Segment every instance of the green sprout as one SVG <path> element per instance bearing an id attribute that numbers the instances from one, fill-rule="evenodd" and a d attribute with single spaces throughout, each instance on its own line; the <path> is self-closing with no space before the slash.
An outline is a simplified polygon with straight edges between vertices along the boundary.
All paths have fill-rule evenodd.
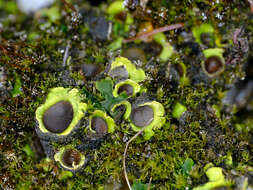
<path id="1" fill-rule="evenodd" d="M 114 62 L 112 62 L 110 70 L 111 71 L 118 67 L 120 67 L 122 66 L 127 70 L 129 78 L 137 83 L 142 81 L 145 80 L 146 76 L 144 71 L 141 68 L 137 69 L 135 65 L 131 63 L 131 61 L 124 57 L 117 57 Z"/>
<path id="2" fill-rule="evenodd" d="M 95 133 L 96 131 L 93 130 L 91 126 L 92 117 L 93 118 L 98 117 L 104 119 L 107 125 L 107 132 L 110 133 L 114 132 L 115 128 L 115 123 L 113 119 L 104 112 L 100 110 L 95 110 L 91 116 L 90 115 L 89 122 L 89 129 L 93 132 Z"/>
<path id="3" fill-rule="evenodd" d="M 154 113 L 153 119 L 146 127 L 145 125 L 144 134 L 144 138 L 145 140 L 149 140 L 154 134 L 154 132 L 153 130 L 161 128 L 165 122 L 165 118 L 164 115 L 165 111 L 163 105 L 158 102 L 154 101 L 150 102 L 147 102 L 143 104 L 139 105 L 139 107 L 144 106 L 148 106 L 152 108 Z M 142 130 L 143 127 L 140 127 L 136 126 L 132 121 L 130 124 L 133 130 L 137 132 L 138 131 Z"/>
<path id="4" fill-rule="evenodd" d="M 170 58 L 173 52 L 173 48 L 167 40 L 165 34 L 163 33 L 158 33 L 154 35 L 153 36 L 154 41 L 161 45 L 162 47 L 162 51 L 159 56 L 160 60 L 165 62 L 166 61 Z"/>
<path id="5" fill-rule="evenodd" d="M 75 126 L 77 126 L 80 120 L 84 115 L 84 113 L 86 110 L 87 106 L 86 104 L 81 102 L 81 99 L 79 93 L 77 89 L 72 89 L 60 87 L 55 88 L 51 89 L 44 104 L 37 108 L 36 113 L 36 118 L 38 122 L 38 127 L 40 131 L 46 135 L 49 135 L 51 132 L 45 126 L 43 122 L 43 116 L 46 111 L 52 106 L 61 101 L 66 101 L 70 103 L 72 105 L 73 109 L 73 118 L 71 122 L 67 128 L 62 132 L 58 133 L 54 133 L 54 135 L 59 136 L 65 136 L 69 135 Z"/>
<path id="6" fill-rule="evenodd" d="M 172 117 L 175 118 L 179 119 L 182 115 L 187 109 L 185 106 L 180 103 L 176 103 L 176 104 L 173 109 L 172 113 Z"/>
<path id="7" fill-rule="evenodd" d="M 230 182 L 226 181 L 224 176 L 222 172 L 222 168 L 216 167 L 210 167 L 206 172 L 206 174 L 209 180 L 210 181 L 201 186 L 193 188 L 193 190 L 211 190 L 217 187 L 225 187 L 230 186 Z"/>

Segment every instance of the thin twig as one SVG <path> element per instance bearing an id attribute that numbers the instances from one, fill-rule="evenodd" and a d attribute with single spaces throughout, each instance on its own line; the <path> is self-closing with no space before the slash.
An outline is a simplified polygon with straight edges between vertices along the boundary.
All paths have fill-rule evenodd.
<path id="1" fill-rule="evenodd" d="M 129 188 L 129 190 L 132 190 L 127 174 L 126 167 L 126 155 L 129 144 L 143 132 L 149 125 L 148 125 L 143 128 L 130 139 L 126 144 L 126 146 L 124 152 L 123 163 L 123 167 L 125 179 Z M 153 118 L 150 118 L 151 121 Z"/>
<path id="2" fill-rule="evenodd" d="M 151 186 L 152 177 L 150 177 L 150 178 L 147 190 L 150 190 Z"/>
<path id="3" fill-rule="evenodd" d="M 164 32 L 171 30 L 177 29 L 182 27 L 185 25 L 182 23 L 177 23 L 179 24 L 168 25 L 155 29 L 149 32 L 143 32 L 141 33 L 137 36 L 132 38 L 126 39 L 123 40 L 123 43 L 127 43 L 132 42 L 138 39 L 146 38 L 153 35 L 157 33 Z"/>
<path id="4" fill-rule="evenodd" d="M 63 61 L 63 67 L 67 66 L 66 65 L 66 62 L 69 55 L 70 43 L 70 41 L 68 41 L 67 44 L 64 54 Z"/>

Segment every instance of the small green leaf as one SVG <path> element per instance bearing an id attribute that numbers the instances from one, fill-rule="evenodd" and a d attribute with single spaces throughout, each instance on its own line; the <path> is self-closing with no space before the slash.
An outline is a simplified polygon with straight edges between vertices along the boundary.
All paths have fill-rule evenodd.
<path id="1" fill-rule="evenodd" d="M 16 97 L 22 93 L 21 89 L 22 85 L 21 80 L 18 76 L 19 75 L 15 74 L 15 80 L 13 84 L 13 88 L 11 92 L 12 97 Z"/>
<path id="2" fill-rule="evenodd" d="M 147 184 L 143 184 L 142 182 L 136 181 L 135 181 L 132 186 L 132 190 L 147 190 L 148 186 Z"/>
<path id="3" fill-rule="evenodd" d="M 182 169 L 183 173 L 189 175 L 190 170 L 191 171 L 194 164 L 194 162 L 191 158 L 187 158 L 184 163 L 183 162 Z"/>
<path id="4" fill-rule="evenodd" d="M 99 90 L 101 94 L 105 97 L 110 97 L 114 96 L 112 94 L 113 88 L 113 84 L 112 80 L 108 79 L 103 79 L 103 80 L 96 82 L 96 86 L 97 90 Z"/>
<path id="5" fill-rule="evenodd" d="M 26 144 L 22 149 L 26 154 L 26 155 L 30 157 L 34 157 L 34 153 L 29 145 L 30 144 Z"/>
<path id="6" fill-rule="evenodd" d="M 96 87 L 100 92 L 105 99 L 105 100 L 101 102 L 102 107 L 108 111 L 110 112 L 112 106 L 115 104 L 125 100 L 126 98 L 127 100 L 127 95 L 125 94 L 121 94 L 120 96 L 116 97 L 114 97 L 112 93 L 113 89 L 113 81 L 109 79 L 103 79 L 103 80 L 96 82 Z"/>

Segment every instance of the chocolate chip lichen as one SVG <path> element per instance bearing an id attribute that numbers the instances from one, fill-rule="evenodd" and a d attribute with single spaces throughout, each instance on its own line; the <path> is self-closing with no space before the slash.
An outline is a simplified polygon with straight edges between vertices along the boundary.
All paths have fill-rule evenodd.
<path id="1" fill-rule="evenodd" d="M 64 146 L 60 148 L 60 149 L 54 156 L 55 161 L 59 163 L 61 167 L 67 170 L 74 172 L 74 173 L 81 169 L 85 165 L 86 161 L 85 162 L 85 157 L 81 152 L 74 148 L 70 146 Z"/>
<path id="2" fill-rule="evenodd" d="M 101 117 L 93 117 L 91 120 L 91 129 L 97 133 L 100 134 L 106 134 L 108 130 L 108 127 L 106 121 Z"/>
<path id="3" fill-rule="evenodd" d="M 157 129 L 161 128 L 165 122 L 164 114 L 165 112 L 163 107 L 161 103 L 154 101 L 150 101 L 152 102 L 147 102 L 139 105 L 135 108 L 133 108 L 131 114 L 130 118 L 131 122 L 130 124 L 133 130 L 135 131 L 139 131 L 142 130 L 145 126 L 144 133 L 144 138 L 147 140 L 151 138 L 154 134 L 154 130 Z"/>
<path id="4" fill-rule="evenodd" d="M 122 81 L 116 84 L 114 89 L 113 92 L 114 97 L 116 97 L 124 93 L 129 97 L 132 97 L 136 95 L 136 93 L 140 92 L 141 88 L 139 84 L 136 82 L 130 79 L 128 79 L 123 81 Z"/>
<path id="5" fill-rule="evenodd" d="M 36 111 L 36 117 L 38 124 L 36 127 L 36 131 L 40 138 L 47 139 L 56 140 L 60 138 L 64 138 L 71 134 L 74 129 L 77 129 L 80 121 L 83 116 L 86 109 L 86 104 L 81 102 L 80 99 L 79 94 L 77 89 L 70 89 L 59 87 L 51 89 L 44 104 L 41 105 Z"/>
<path id="6" fill-rule="evenodd" d="M 154 112 L 152 108 L 150 106 L 146 105 L 147 106 L 142 106 L 138 107 L 133 110 L 132 111 L 130 118 L 131 118 L 132 123 L 138 127 L 142 128 L 143 127 L 147 126 L 148 125 L 153 121 L 154 117 Z"/>
<path id="7" fill-rule="evenodd" d="M 89 129 L 93 132 L 99 135 L 105 135 L 105 134 L 114 132 L 115 128 L 115 123 L 113 119 L 104 112 L 100 110 L 95 110 L 91 115 L 89 119 Z"/>
<path id="8" fill-rule="evenodd" d="M 206 60 L 202 61 L 202 68 L 205 73 L 210 77 L 214 77 L 217 76 L 223 72 L 225 68 L 225 61 L 222 54 L 224 50 L 220 48 L 208 48 L 210 49 L 206 49 L 203 51 L 204 57 L 205 55 L 205 59 Z"/>

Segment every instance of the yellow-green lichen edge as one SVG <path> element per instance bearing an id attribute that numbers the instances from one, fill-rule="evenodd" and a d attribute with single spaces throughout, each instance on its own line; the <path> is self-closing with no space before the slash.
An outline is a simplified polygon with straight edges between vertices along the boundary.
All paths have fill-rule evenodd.
<path id="1" fill-rule="evenodd" d="M 227 181 L 226 181 L 224 176 L 222 172 L 222 168 L 216 167 L 210 167 L 206 172 L 206 174 L 209 180 L 210 181 L 201 186 L 193 188 L 193 190 L 212 190 L 213 188 L 220 187 L 229 187 L 230 185 L 231 184 Z"/>
<path id="2" fill-rule="evenodd" d="M 147 102 L 143 104 L 139 105 L 138 106 L 138 107 L 143 106 L 150 106 L 152 108 L 154 112 L 154 116 L 153 120 L 149 125 L 145 127 L 144 132 L 144 138 L 145 140 L 149 140 L 154 134 L 154 132 L 153 130 L 161 128 L 164 125 L 165 121 L 165 116 L 164 118 L 165 111 L 163 105 L 161 103 L 154 101 L 150 102 Z M 137 126 L 131 122 L 130 124 L 133 130 L 137 132 L 138 131 L 142 130 L 143 129 Z"/>
<path id="3" fill-rule="evenodd" d="M 91 126 L 91 122 L 93 117 L 99 117 L 103 118 L 106 122 L 107 123 L 108 131 L 106 132 L 110 133 L 114 132 L 115 128 L 115 123 L 113 119 L 104 112 L 100 110 L 95 110 L 91 116 L 90 115 L 89 122 L 89 128 L 92 132 L 96 133 L 97 132 L 93 130 Z"/>
<path id="4" fill-rule="evenodd" d="M 51 89 L 48 95 L 44 104 L 37 108 L 36 113 L 36 119 L 38 123 L 38 125 L 36 129 L 36 131 L 41 138 L 43 138 L 50 139 L 50 138 L 54 139 L 58 137 L 65 137 L 69 135 L 79 123 L 79 122 L 84 115 L 84 113 L 87 109 L 87 105 L 86 104 L 81 102 L 81 97 L 80 99 L 79 93 L 77 89 L 72 89 L 60 87 L 55 88 Z M 53 133 L 47 130 L 44 125 L 43 122 L 43 115 L 47 109 L 54 105 L 55 104 L 61 101 L 67 101 L 72 105 L 73 109 L 73 118 L 67 129 L 60 133 Z"/>
<path id="5" fill-rule="evenodd" d="M 127 84 L 132 86 L 133 90 L 133 94 L 130 96 L 128 97 L 132 97 L 136 95 L 136 93 L 138 93 L 141 89 L 140 85 L 136 82 L 132 80 L 128 79 L 124 81 L 122 81 L 116 84 L 114 89 L 113 92 L 113 96 L 116 97 L 117 97 L 121 94 L 118 94 L 118 90 L 122 85 Z"/>
<path id="6" fill-rule="evenodd" d="M 154 35 L 153 36 L 154 41 L 155 41 L 162 46 L 162 50 L 159 56 L 159 57 L 163 62 L 168 61 L 168 60 L 171 56 L 173 53 L 173 46 L 168 42 L 164 33 L 158 33 Z"/>
<path id="7" fill-rule="evenodd" d="M 64 169 L 70 171 L 74 173 L 84 167 L 85 163 L 85 156 L 80 152 L 76 149 L 72 147 L 69 145 L 70 146 L 62 147 L 54 156 L 55 161 L 60 163 L 60 166 Z M 67 150 L 68 149 L 73 149 L 78 152 L 80 153 L 80 163 L 77 165 L 73 165 L 73 167 L 70 167 L 64 164 L 62 160 L 62 157 L 65 150 Z"/>
<path id="8" fill-rule="evenodd" d="M 122 105 L 124 105 L 126 109 L 126 110 L 123 116 L 123 120 L 124 118 L 125 120 L 129 118 L 131 113 L 131 104 L 127 101 L 123 101 L 119 103 L 114 105 L 113 106 L 111 110 L 113 112 L 114 112 L 116 108 Z"/>
<path id="9" fill-rule="evenodd" d="M 114 62 L 112 62 L 110 70 L 111 71 L 116 68 L 122 66 L 127 70 L 129 78 L 137 83 L 142 81 L 145 80 L 146 76 L 144 71 L 141 68 L 137 69 L 135 65 L 131 63 L 131 61 L 124 57 L 117 57 Z"/>
<path id="10" fill-rule="evenodd" d="M 206 59 L 210 58 L 208 57 L 216 56 L 220 58 L 222 64 L 222 68 L 216 72 L 211 74 L 206 71 L 205 68 L 205 61 L 202 61 L 201 64 L 202 68 L 205 73 L 206 74 L 210 77 L 214 77 L 218 75 L 224 71 L 225 69 L 225 60 L 223 56 L 224 49 L 220 48 L 211 48 L 203 50 L 203 53 Z"/>
<path id="11" fill-rule="evenodd" d="M 179 63 L 179 64 L 181 67 L 183 71 L 183 74 L 180 78 L 180 84 L 185 85 L 189 85 L 190 84 L 189 79 L 186 74 L 187 74 L 187 69 L 186 65 L 182 62 Z"/>
<path id="12" fill-rule="evenodd" d="M 214 34 L 215 31 L 214 30 L 213 26 L 211 24 L 205 23 L 203 24 L 202 24 L 199 26 L 193 28 L 192 31 L 194 37 L 197 43 L 202 44 L 203 44 L 201 40 L 201 34 L 206 33 Z"/>

